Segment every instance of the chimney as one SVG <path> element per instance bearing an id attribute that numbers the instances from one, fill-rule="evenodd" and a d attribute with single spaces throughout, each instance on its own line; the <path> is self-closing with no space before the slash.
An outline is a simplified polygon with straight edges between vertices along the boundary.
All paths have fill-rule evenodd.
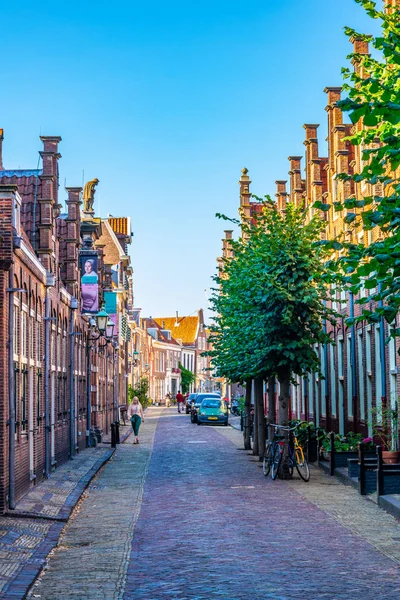
<path id="1" fill-rule="evenodd" d="M 81 204 L 80 197 L 81 187 L 68 187 L 66 190 L 68 194 L 68 198 L 66 202 L 67 206 L 68 214 L 66 221 L 67 229 L 66 238 L 64 241 L 66 244 L 66 258 L 64 259 L 66 264 L 66 273 L 65 282 L 68 292 L 74 297 L 79 298 L 78 290 L 79 272 L 79 254 L 78 250 L 80 243 L 80 216 L 79 205 Z"/>
<path id="2" fill-rule="evenodd" d="M 314 124 L 304 124 L 304 128 L 306 132 L 306 137 L 304 144 L 306 147 L 306 163 L 305 167 L 306 173 L 306 206 L 312 201 L 312 180 L 315 179 L 313 171 L 314 171 L 313 166 L 319 158 L 318 153 L 318 145 L 317 130 L 320 125 Z"/>
<path id="3" fill-rule="evenodd" d="M 365 39 L 361 39 L 356 36 L 351 36 L 350 41 L 353 45 L 353 53 L 360 55 L 369 56 L 369 43 Z M 354 67 L 354 71 L 361 77 L 365 78 L 362 68 L 362 56 L 352 58 L 351 62 Z"/>
<path id="4" fill-rule="evenodd" d="M 39 178 L 41 182 L 41 197 L 37 199 L 40 206 L 40 217 L 38 222 L 39 236 L 39 244 L 37 252 L 42 263 L 46 270 L 53 274 L 57 271 L 56 263 L 58 263 L 58 243 L 53 242 L 53 237 L 56 238 L 55 231 L 55 216 L 58 210 L 58 161 L 61 156 L 58 152 L 58 144 L 62 138 L 58 136 L 41 136 L 40 138 L 45 148 L 40 153 L 43 163 L 43 171 Z M 53 255 L 57 258 L 54 260 Z"/>
<path id="5" fill-rule="evenodd" d="M 301 164 L 302 156 L 289 156 L 288 159 L 290 162 L 290 168 L 289 172 L 290 180 L 290 198 L 297 208 L 301 204 L 303 191 L 301 176 Z"/>
<path id="6" fill-rule="evenodd" d="M 240 208 L 239 210 L 241 218 L 245 221 L 250 222 L 251 218 L 251 198 L 250 187 L 251 181 L 248 175 L 248 171 L 247 167 L 242 169 L 242 174 L 239 181 L 240 189 Z"/>
<path id="7" fill-rule="evenodd" d="M 232 236 L 233 230 L 226 230 L 224 231 L 225 235 L 225 238 L 221 241 L 223 242 L 222 247 L 222 254 L 223 258 L 229 258 L 232 254 L 232 252 L 230 246 L 230 240 L 232 240 Z"/>
<path id="8" fill-rule="evenodd" d="M 274 183 L 276 183 L 277 189 L 276 195 L 277 201 L 277 207 L 279 211 L 283 211 L 286 207 L 287 199 L 288 193 L 287 195 L 286 187 L 287 181 L 283 180 L 278 180 Z"/>
<path id="9" fill-rule="evenodd" d="M 240 189 L 240 207 L 250 204 L 250 198 L 251 196 L 249 188 L 251 183 L 250 179 L 248 175 L 248 171 L 247 167 L 242 169 L 242 174 L 239 181 Z"/>
<path id="10" fill-rule="evenodd" d="M 328 145 L 328 152 L 329 168 L 333 173 L 335 169 L 335 152 L 336 150 L 335 145 L 339 142 L 338 138 L 335 134 L 338 130 L 343 124 L 343 117 L 341 109 L 337 107 L 337 103 L 341 98 L 342 87 L 327 87 L 323 90 L 327 95 L 327 105 L 325 109 L 328 115 L 328 135 L 327 139 Z"/>
<path id="11" fill-rule="evenodd" d="M 4 132 L 2 128 L 0 128 L 0 171 L 3 170 L 4 170 L 2 156 L 2 148 L 4 136 Z"/>

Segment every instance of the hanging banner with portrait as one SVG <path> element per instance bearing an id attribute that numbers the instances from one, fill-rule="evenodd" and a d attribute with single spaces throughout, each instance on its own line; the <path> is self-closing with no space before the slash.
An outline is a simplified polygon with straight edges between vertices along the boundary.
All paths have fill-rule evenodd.
<path id="1" fill-rule="evenodd" d="M 96 314 L 99 309 L 99 297 L 98 274 L 98 258 L 97 254 L 90 254 L 82 253 L 80 256 L 81 282 L 81 292 L 82 304 L 81 309 L 82 313 Z"/>

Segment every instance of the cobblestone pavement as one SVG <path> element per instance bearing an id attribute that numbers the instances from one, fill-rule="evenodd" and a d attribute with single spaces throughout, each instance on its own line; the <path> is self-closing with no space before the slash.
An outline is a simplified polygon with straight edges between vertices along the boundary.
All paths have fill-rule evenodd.
<path id="1" fill-rule="evenodd" d="M 69 517 L 71 507 L 76 503 L 77 498 L 82 492 L 81 483 L 87 483 L 100 466 L 111 454 L 111 450 L 103 446 L 92 447 L 79 454 L 71 461 L 66 462 L 53 472 L 49 478 L 41 482 L 37 487 L 33 487 L 17 504 L 15 511 L 10 511 L 11 515 L 26 514 L 65 520 Z"/>
<path id="2" fill-rule="evenodd" d="M 112 453 L 110 448 L 99 446 L 79 454 L 73 461 L 69 461 L 52 473 L 50 477 L 33 488 L 18 502 L 15 510 L 9 512 L 7 517 L 0 517 L 0 598 L 21 598 L 40 570 L 45 561 L 47 555 L 55 545 L 62 529 L 71 513 L 74 506 L 92 477 L 108 459 Z"/>
<path id="3" fill-rule="evenodd" d="M 400 524 L 370 501 L 360 497 L 355 490 L 313 469 L 311 482 L 307 484 L 298 479 L 288 482 L 276 481 L 263 477 L 259 462 L 239 448 L 242 444 L 241 433 L 231 428 L 190 425 L 189 416 L 179 415 L 172 409 L 154 409 L 145 424 L 140 446 L 126 444 L 121 447 L 88 489 L 87 498 L 82 502 L 63 532 L 59 547 L 52 553 L 47 570 L 32 590 L 31 597 L 51 599 L 85 598 L 140 600 L 210 600 L 214 599 L 239 600 L 318 600 L 392 600 L 400 593 Z"/>
<path id="4" fill-rule="evenodd" d="M 92 482 L 62 533 L 57 548 L 52 552 L 47 566 L 30 592 L 29 598 L 40 598 L 52 600 L 77 599 L 88 599 L 99 600 L 123 597 L 125 583 L 134 528 L 140 510 L 143 487 L 152 450 L 154 435 L 159 415 L 161 409 L 153 408 L 146 415 L 145 422 L 140 433 L 140 445 L 132 445 L 132 437 L 124 444 L 117 447 L 117 451 L 101 472 Z"/>

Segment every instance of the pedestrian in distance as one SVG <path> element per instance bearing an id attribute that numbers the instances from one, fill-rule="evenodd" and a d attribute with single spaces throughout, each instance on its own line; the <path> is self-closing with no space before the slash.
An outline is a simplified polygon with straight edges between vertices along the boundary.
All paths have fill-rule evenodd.
<path id="1" fill-rule="evenodd" d="M 176 395 L 176 399 L 178 407 L 178 413 L 184 412 L 182 410 L 184 400 L 184 396 L 181 393 L 179 389 L 178 392 Z"/>
<path id="2" fill-rule="evenodd" d="M 129 407 L 127 413 L 131 423 L 134 434 L 134 444 L 138 444 L 139 440 L 138 436 L 140 427 L 142 422 L 144 422 L 144 418 L 143 407 L 139 401 L 138 397 L 134 396 L 132 403 Z"/>

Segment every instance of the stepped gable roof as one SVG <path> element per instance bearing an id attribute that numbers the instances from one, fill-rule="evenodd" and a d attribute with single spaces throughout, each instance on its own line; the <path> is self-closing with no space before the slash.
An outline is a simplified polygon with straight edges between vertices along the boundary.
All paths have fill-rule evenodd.
<path id="1" fill-rule="evenodd" d="M 195 344 L 199 328 L 199 315 L 194 316 L 170 317 L 155 318 L 155 320 L 161 328 L 171 331 L 171 335 L 173 338 L 182 340 L 182 344 L 187 346 Z"/>
<path id="2" fill-rule="evenodd" d="M 38 236 L 35 223 L 39 222 L 40 212 L 40 208 L 36 201 L 41 195 L 41 181 L 38 176 L 42 173 L 42 169 L 30 169 L 30 170 L 16 169 L 12 170 L 0 170 L 0 184 L 13 184 L 18 186 L 18 192 L 22 200 L 21 209 L 21 224 L 33 246 L 35 245 L 35 236 Z"/>
<path id="3" fill-rule="evenodd" d="M 150 328 L 154 328 L 158 330 L 158 341 L 170 344 L 171 345 L 180 347 L 180 345 L 172 335 L 171 331 L 171 339 L 169 339 L 162 333 L 161 328 L 156 319 L 150 318 L 143 318 L 142 321 L 143 325 L 146 330 Z M 164 329 L 168 329 L 166 326 Z"/>

